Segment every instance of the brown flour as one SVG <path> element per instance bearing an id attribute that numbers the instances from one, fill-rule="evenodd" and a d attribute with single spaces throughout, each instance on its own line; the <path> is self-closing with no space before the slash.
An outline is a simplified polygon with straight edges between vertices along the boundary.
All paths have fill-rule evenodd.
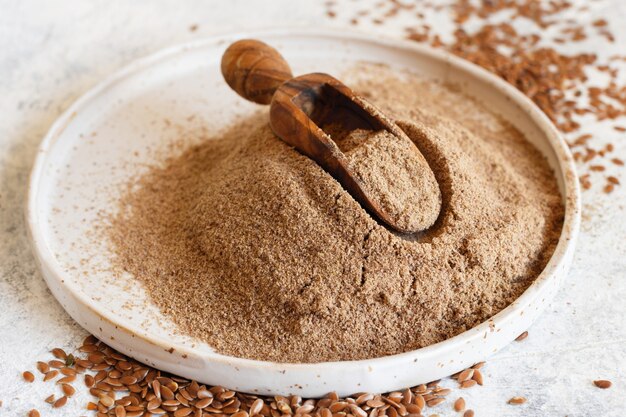
<path id="1" fill-rule="evenodd" d="M 356 129 L 349 134 L 339 145 L 350 163 L 351 169 L 364 184 L 368 191 L 368 195 L 380 204 L 385 213 L 392 219 L 393 223 L 405 231 L 424 231 L 435 223 L 440 212 L 441 198 L 440 191 L 430 171 L 430 167 L 424 163 L 415 146 L 408 138 L 397 137 L 385 130 L 375 131 Z"/>
<path id="2" fill-rule="evenodd" d="M 283 362 L 308 362 L 367 358 L 398 353 L 435 343 L 466 330 L 503 309 L 533 282 L 553 252 L 562 225 L 563 209 L 555 180 L 544 158 L 529 144 L 517 130 L 475 102 L 446 87 L 411 76 L 395 77 L 388 69 L 368 66 L 356 69 L 346 81 L 395 119 L 424 155 L 434 171 L 442 191 L 442 215 L 425 235 L 410 239 L 393 234 L 370 217 L 336 181 L 311 161 L 272 135 L 265 111 L 240 123 L 219 137 L 210 138 L 153 168 L 124 195 L 108 232 L 120 267 L 135 275 L 145 286 L 156 305 L 186 333 L 206 341 L 224 354 Z"/>

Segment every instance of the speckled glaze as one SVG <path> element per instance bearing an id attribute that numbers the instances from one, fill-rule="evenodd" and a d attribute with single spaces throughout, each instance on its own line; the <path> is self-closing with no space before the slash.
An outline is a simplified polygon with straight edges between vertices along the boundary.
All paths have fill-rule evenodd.
<path id="1" fill-rule="evenodd" d="M 535 320 L 553 297 L 569 268 L 580 223 L 580 198 L 577 178 L 568 148 L 550 121 L 530 100 L 502 80 L 473 65 L 448 54 L 409 42 L 381 40 L 370 36 L 329 32 L 281 30 L 219 37 L 171 48 L 135 63 L 101 83 L 76 102 L 55 123 L 43 141 L 31 175 L 27 214 L 32 246 L 50 290 L 68 312 L 80 325 L 118 350 L 152 366 L 190 378 L 243 391 L 266 394 L 295 394 L 313 398 L 334 390 L 343 395 L 361 391 L 385 392 L 438 379 L 483 360 L 509 343 Z M 234 95 L 222 81 L 218 62 L 228 43 L 243 37 L 255 37 L 276 46 L 294 66 L 294 74 L 316 71 L 336 72 L 358 61 L 379 62 L 458 85 L 461 90 L 489 106 L 514 124 L 547 158 L 555 172 L 566 207 L 564 229 L 554 254 L 542 274 L 514 303 L 488 321 L 449 340 L 411 352 L 370 360 L 305 364 L 285 364 L 241 359 L 218 354 L 205 344 L 181 334 L 149 302 L 144 290 L 129 276 L 115 276 L 109 269 L 110 252 L 92 228 L 103 212 L 114 208 L 119 186 L 144 169 L 141 164 L 152 161 L 183 134 L 205 129 L 216 130 L 256 108 Z"/>

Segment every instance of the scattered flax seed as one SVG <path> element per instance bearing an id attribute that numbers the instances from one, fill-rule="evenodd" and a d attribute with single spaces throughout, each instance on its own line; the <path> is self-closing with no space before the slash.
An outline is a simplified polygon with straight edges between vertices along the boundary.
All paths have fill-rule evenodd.
<path id="1" fill-rule="evenodd" d="M 585 174 L 579 177 L 579 179 L 580 183 L 584 190 L 585 189 L 590 189 L 591 187 L 590 176 L 589 174 Z"/>
<path id="2" fill-rule="evenodd" d="M 525 331 L 519 335 L 515 340 L 516 341 L 521 341 L 527 338 L 528 336 L 528 331 Z"/>
<path id="3" fill-rule="evenodd" d="M 111 407 L 114 403 L 114 399 L 107 395 L 102 395 L 99 397 L 99 401 L 103 406 L 107 407 Z"/>
<path id="4" fill-rule="evenodd" d="M 74 381 L 76 378 L 76 376 L 72 375 L 68 376 L 66 376 L 57 380 L 56 384 L 68 384 L 74 382 Z"/>
<path id="5" fill-rule="evenodd" d="M 604 19 L 600 19 L 595 21 L 591 24 L 596 27 L 604 27 L 608 25 L 608 22 Z"/>
<path id="6" fill-rule="evenodd" d="M 151 368 L 129 358 L 90 336 L 78 350 L 86 356 L 99 353 L 100 367 L 79 366 L 83 358 L 77 357 L 71 370 L 64 373 L 85 372 L 86 387 L 97 400 L 86 403 L 87 410 L 96 412 L 97 417 L 132 417 L 166 415 L 177 417 L 206 417 L 210 416 L 235 417 L 276 417 L 287 416 L 310 417 L 421 417 L 427 407 L 434 407 L 446 401 L 445 396 L 451 393 L 451 389 L 440 386 L 438 381 L 386 394 L 357 393 L 353 397 L 341 398 L 333 391 L 320 399 L 304 399 L 295 395 L 287 397 L 264 397 L 227 390 L 218 386 L 207 386 Z M 71 385 L 62 383 L 61 387 L 65 395 L 57 400 L 53 394 L 44 400 L 57 408 L 62 407 L 76 391 Z M 96 347 L 83 348 L 87 343 Z M 482 363 L 474 366 L 482 367 Z"/>
<path id="7" fill-rule="evenodd" d="M 95 383 L 94 377 L 92 375 L 86 374 L 84 378 L 85 385 L 89 388 L 93 387 Z"/>
<path id="8" fill-rule="evenodd" d="M 607 194 L 609 194 L 614 191 L 614 184 L 610 183 L 606 185 L 605 185 L 603 189 L 603 192 Z"/>
<path id="9" fill-rule="evenodd" d="M 63 384 L 62 386 L 62 390 L 64 394 L 68 397 L 70 397 L 75 394 L 76 391 L 74 387 L 68 384 Z"/>
<path id="10" fill-rule="evenodd" d="M 595 380 L 594 383 L 595 386 L 602 389 L 606 389 L 610 388 L 612 384 L 611 381 L 607 380 Z"/>
<path id="11" fill-rule="evenodd" d="M 126 414 L 126 410 L 123 406 L 119 405 L 115 407 L 115 416 L 118 417 L 126 417 L 127 413 Z M 177 417 L 176 412 L 174 415 Z"/>
<path id="12" fill-rule="evenodd" d="M 510 0 L 488 1 L 453 0 L 444 4 L 437 2 L 420 2 L 420 12 L 405 9 L 398 0 L 380 0 L 369 13 L 376 24 L 388 23 L 392 25 L 397 24 L 396 15 L 404 13 L 409 25 L 404 28 L 408 39 L 445 49 L 498 75 L 533 100 L 564 134 L 573 134 L 581 128 L 581 117 L 591 116 L 598 121 L 614 121 L 626 115 L 626 92 L 620 67 L 614 65 L 613 61 L 626 61 L 620 54 L 600 63 L 595 50 L 575 54 L 566 54 L 547 45 L 545 41 L 563 44 L 582 41 L 588 38 L 616 41 L 605 18 L 584 24 L 576 20 L 567 18 L 560 13 L 567 10 L 583 12 L 584 8 L 576 8 L 573 2 L 566 0 L 543 1 L 531 0 Z M 427 22 L 426 8 L 438 13 L 447 13 L 455 24 L 446 34 L 451 41 L 443 41 L 442 33 L 436 33 Z M 601 86 L 593 85 L 587 74 L 590 69 L 601 71 L 610 78 Z M 526 28 L 524 33 L 519 31 L 516 24 L 518 19 L 529 19 L 536 23 L 537 29 Z M 547 37 L 544 32 L 549 26 L 560 35 Z M 589 169 L 581 159 L 576 159 L 583 174 Z M 503 12 L 509 13 L 511 18 L 503 22 L 497 16 Z M 344 17 L 347 22 L 360 17 L 358 12 Z M 581 143 L 569 143 L 572 148 L 583 146 L 588 139 L 597 139 L 589 137 Z M 615 126 L 618 132 L 626 131 L 623 126 Z M 588 181 L 583 188 L 588 190 L 593 185 Z M 606 154 L 595 154 L 600 159 L 606 158 Z M 333 12 L 333 18 L 339 18 L 337 14 Z"/>
<path id="13" fill-rule="evenodd" d="M 515 396 L 508 400 L 508 404 L 517 405 L 523 404 L 527 401 L 525 397 L 523 397 Z"/>
<path id="14" fill-rule="evenodd" d="M 59 373 L 57 370 L 53 370 L 48 372 L 44 375 L 43 381 L 47 381 L 56 377 Z"/>
<path id="15" fill-rule="evenodd" d="M 50 367 L 58 369 L 63 368 L 65 365 L 65 363 L 59 360 L 52 360 L 48 362 L 48 363 Z"/>
<path id="16" fill-rule="evenodd" d="M 478 385 L 483 386 L 483 376 L 480 370 L 475 370 L 473 375 L 472 378 Z"/>
<path id="17" fill-rule="evenodd" d="M 51 353 L 58 359 L 60 359 L 64 361 L 67 357 L 67 356 L 66 352 L 62 349 L 58 348 L 56 348 L 51 351 Z"/>
<path id="18" fill-rule="evenodd" d="M 608 176 L 607 179 L 608 182 L 612 184 L 618 185 L 620 184 L 619 179 L 613 176 Z"/>
<path id="19" fill-rule="evenodd" d="M 63 367 L 65 368 L 61 368 L 60 371 L 63 375 L 68 376 L 74 376 L 77 374 L 76 370 L 73 369 L 68 367 Z"/>
<path id="20" fill-rule="evenodd" d="M 33 382 L 35 378 L 33 374 L 29 371 L 25 371 L 22 375 L 24 380 L 29 383 L 31 383 Z"/>
<path id="21" fill-rule="evenodd" d="M 63 396 L 57 400 L 53 403 L 53 407 L 55 408 L 59 408 L 63 407 L 66 403 L 68 398 L 67 396 Z"/>
<path id="22" fill-rule="evenodd" d="M 29 411 L 28 416 L 29 417 L 40 417 L 40 414 L 38 410 L 34 409 L 33 409 Z"/>
<path id="23" fill-rule="evenodd" d="M 475 370 L 470 368 L 463 371 L 458 375 L 457 380 L 462 383 L 463 382 L 471 379 L 473 375 L 474 371 Z"/>
<path id="24" fill-rule="evenodd" d="M 470 388 L 476 385 L 477 383 L 477 381 L 473 380 L 465 380 L 467 381 L 463 381 L 460 386 L 461 386 L 462 389 Z"/>
<path id="25" fill-rule="evenodd" d="M 425 400 L 422 394 L 420 393 L 421 394 L 416 394 L 414 401 L 415 405 L 417 405 L 420 409 L 424 409 L 426 405 L 426 404 Z"/>
<path id="26" fill-rule="evenodd" d="M 38 369 L 40 373 L 44 374 L 50 371 L 50 369 L 49 365 L 45 362 L 40 361 L 38 362 L 37 363 L 37 369 Z"/>
<path id="27" fill-rule="evenodd" d="M 472 409 L 468 409 L 468 411 L 467 409 L 463 415 L 463 417 L 474 417 L 475 414 L 473 410 Z"/>
<path id="28" fill-rule="evenodd" d="M 464 410 L 465 408 L 465 401 L 463 397 L 461 397 L 457 399 L 454 404 L 454 410 L 458 412 L 460 412 Z"/>
<path id="29" fill-rule="evenodd" d="M 593 136 L 590 134 L 585 134 L 580 136 L 576 139 L 574 141 L 570 146 L 585 145 Z"/>
<path id="30" fill-rule="evenodd" d="M 426 402 L 429 407 L 433 407 L 440 404 L 445 401 L 445 398 L 437 397 L 438 398 L 434 398 Z"/>

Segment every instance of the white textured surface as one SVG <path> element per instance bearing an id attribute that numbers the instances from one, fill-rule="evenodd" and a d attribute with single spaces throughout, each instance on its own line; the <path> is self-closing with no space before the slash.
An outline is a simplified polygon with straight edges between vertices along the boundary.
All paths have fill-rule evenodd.
<path id="1" fill-rule="evenodd" d="M 36 268 L 25 237 L 23 207 L 27 178 L 39 141 L 56 117 L 83 92 L 102 78 L 134 59 L 168 46 L 206 35 L 228 31 L 291 25 L 342 25 L 325 17 L 322 2 L 296 2 L 292 0 L 266 2 L 150 1 L 71 1 L 60 2 L 3 0 L 0 5 L 0 212 L 0 376 L 3 382 L 0 387 L 1 415 L 23 415 L 34 406 L 45 415 L 85 415 L 86 396 L 75 396 L 64 409 L 53 411 L 41 400 L 58 389 L 49 383 L 24 384 L 19 374 L 26 369 L 34 370 L 34 361 L 46 357 L 50 348 L 76 346 L 85 334 L 64 312 L 48 292 Z M 491 359 L 485 369 L 486 385 L 461 393 L 479 416 L 622 416 L 626 405 L 626 245 L 625 187 L 619 187 L 609 198 L 597 190 L 584 193 L 583 226 L 573 268 L 568 279 L 551 307 L 530 330 L 529 339 L 510 346 Z M 608 16 L 617 37 L 617 45 L 610 46 L 601 37 L 584 45 L 606 55 L 623 51 L 626 44 L 626 4 L 621 0 L 594 1 L 588 15 L 580 14 L 576 18 L 586 21 Z M 599 124 L 586 126 L 589 131 L 606 131 L 605 139 L 616 144 L 616 155 L 626 160 L 626 137 Z M 391 36 L 400 36 L 402 25 L 390 22 L 386 25 L 362 28 Z M 599 378 L 613 380 L 613 388 L 603 391 L 593 387 L 591 380 Z M 376 2 L 350 1 L 341 4 L 341 9 L 356 8 L 360 10 Z M 508 406 L 505 400 L 516 395 L 526 396 L 529 402 L 521 406 Z M 443 416 L 454 415 L 448 403 L 433 410 Z M 199 24 L 195 32 L 188 31 L 191 24 Z"/>

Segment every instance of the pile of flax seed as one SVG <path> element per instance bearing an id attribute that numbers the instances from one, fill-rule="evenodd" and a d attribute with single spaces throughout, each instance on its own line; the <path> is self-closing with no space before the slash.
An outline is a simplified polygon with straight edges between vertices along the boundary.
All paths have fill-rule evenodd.
<path id="1" fill-rule="evenodd" d="M 448 404 L 453 390 L 440 386 L 438 381 L 384 394 L 358 393 L 344 399 L 332 392 L 319 399 L 304 399 L 297 395 L 285 396 L 260 396 L 238 392 L 218 386 L 208 386 L 154 369 L 122 354 L 90 335 L 83 342 L 76 353 L 67 353 L 58 347 L 51 351 L 53 359 L 37 362 L 36 366 L 41 379 L 57 386 L 58 395 L 53 393 L 43 400 L 53 408 L 61 408 L 69 402 L 78 389 L 88 390 L 94 399 L 83 406 L 98 417 L 149 417 L 153 416 L 194 417 L 424 417 L 438 417 L 438 414 L 424 414 L 430 409 L 449 407 L 464 417 L 473 417 L 475 412 L 467 407 L 463 396 L 457 396 L 453 404 Z M 462 390 L 485 384 L 482 369 L 486 363 L 482 362 L 451 376 Z M 526 397 L 513 396 L 507 403 L 517 405 L 526 403 Z M 22 376 L 26 382 L 31 383 L 37 378 L 33 372 L 25 371 Z M 611 387 L 611 381 L 599 380 L 593 383 L 599 388 L 605 389 Z M 40 412 L 34 408 L 28 413 L 28 417 L 40 417 Z M 529 335 L 525 331 L 515 340 L 522 341 Z"/>
<path id="2" fill-rule="evenodd" d="M 320 399 L 303 399 L 297 395 L 267 397 L 241 393 L 216 386 L 208 386 L 163 372 L 140 363 L 118 352 L 92 336 L 88 336 L 74 354 L 69 354 L 59 348 L 52 349 L 53 360 L 36 362 L 41 379 L 57 385 L 58 396 L 53 393 L 44 400 L 54 408 L 63 408 L 76 392 L 75 383 L 79 383 L 79 389 L 88 389 L 94 400 L 85 404 L 86 411 L 93 411 L 97 417 L 184 416 L 204 417 L 420 417 L 429 408 L 433 408 L 447 401 L 451 389 L 440 386 L 438 381 L 386 394 L 356 393 L 348 398 L 340 398 L 332 392 Z M 485 363 L 480 363 L 453 376 L 458 382 L 461 390 L 483 384 L 483 376 L 480 370 Z M 466 408 L 464 399 L 460 396 L 451 407 L 466 417 L 474 416 L 473 411 Z M 36 378 L 33 372 L 27 371 L 22 374 L 27 382 L 32 383 Z M 40 416 L 39 410 L 31 410 L 28 417 Z"/>

